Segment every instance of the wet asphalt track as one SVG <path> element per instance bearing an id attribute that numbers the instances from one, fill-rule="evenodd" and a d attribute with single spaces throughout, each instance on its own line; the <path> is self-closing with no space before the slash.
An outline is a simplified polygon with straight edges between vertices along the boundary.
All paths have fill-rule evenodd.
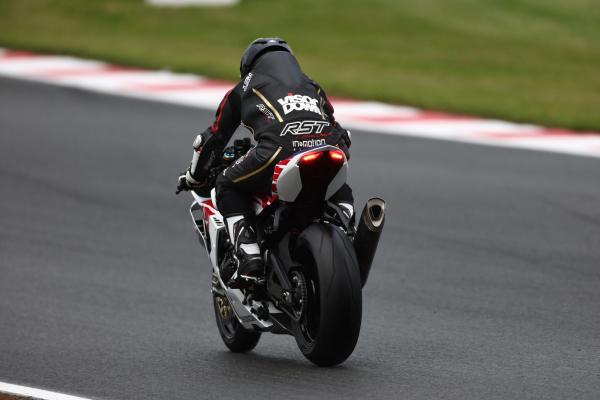
<path id="1" fill-rule="evenodd" d="M 210 122 L 211 112 L 4 79 L 0 79 L 0 380 L 105 399 L 306 398 L 485 399 L 597 399 L 600 392 L 600 160 L 588 158 L 354 132 L 351 178 L 359 204 L 373 193 L 388 200 L 388 220 L 376 264 L 364 293 L 364 316 L 361 336 L 354 355 L 340 367 L 320 370 L 304 360 L 291 337 L 265 335 L 254 353 L 235 356 L 224 349 L 215 327 L 209 289 L 209 265 L 195 239 L 187 212 L 190 196 L 173 196 L 176 174 L 190 161 L 192 136 Z"/>

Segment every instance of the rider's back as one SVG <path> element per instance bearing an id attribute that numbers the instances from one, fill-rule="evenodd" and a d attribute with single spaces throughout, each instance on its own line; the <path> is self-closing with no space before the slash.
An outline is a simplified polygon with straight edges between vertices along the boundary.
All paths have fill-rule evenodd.
<path id="1" fill-rule="evenodd" d="M 259 141 L 264 140 L 272 142 L 289 151 L 295 151 L 326 144 L 334 144 L 339 142 L 340 133 L 333 128 L 323 108 L 324 102 L 323 95 L 319 86 L 303 73 L 296 59 L 292 54 L 282 51 L 274 51 L 263 55 L 243 81 L 242 90 L 242 121 L 253 133 L 255 139 Z"/>

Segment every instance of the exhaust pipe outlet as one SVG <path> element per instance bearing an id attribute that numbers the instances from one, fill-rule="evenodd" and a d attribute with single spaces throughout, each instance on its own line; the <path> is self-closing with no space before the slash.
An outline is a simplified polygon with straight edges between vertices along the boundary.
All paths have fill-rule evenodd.
<path id="1" fill-rule="evenodd" d="M 380 198 L 371 198 L 366 204 L 363 210 L 358 224 L 354 241 L 354 247 L 357 257 L 361 278 L 362 287 L 364 287 L 368 277 L 377 248 L 379 240 L 385 221 L 385 201 Z"/>

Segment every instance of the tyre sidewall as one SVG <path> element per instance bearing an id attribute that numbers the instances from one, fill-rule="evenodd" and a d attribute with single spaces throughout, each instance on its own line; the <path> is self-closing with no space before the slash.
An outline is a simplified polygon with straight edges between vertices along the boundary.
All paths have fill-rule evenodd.
<path id="1" fill-rule="evenodd" d="M 346 235 L 338 228 L 329 224 L 313 224 L 305 230 L 297 242 L 302 252 L 309 253 L 314 263 L 310 271 L 306 271 L 307 275 L 313 274 L 316 278 L 316 289 L 318 294 L 319 322 L 318 332 L 312 341 L 308 341 L 298 328 L 295 335 L 299 348 L 307 358 L 316 364 L 324 366 L 334 365 L 344 361 L 351 354 L 355 347 L 359 336 L 362 316 L 362 296 L 360 274 L 353 247 Z M 312 303 L 309 307 L 316 306 Z"/>

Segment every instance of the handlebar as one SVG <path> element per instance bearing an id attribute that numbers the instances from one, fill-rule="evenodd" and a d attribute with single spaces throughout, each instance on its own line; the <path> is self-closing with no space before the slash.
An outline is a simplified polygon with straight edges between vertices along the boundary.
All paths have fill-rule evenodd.
<path id="1" fill-rule="evenodd" d="M 218 164 L 210 168 L 206 178 L 196 187 L 192 188 L 193 190 L 200 191 L 210 191 L 215 185 L 218 175 L 224 170 L 249 151 L 252 146 L 250 138 L 245 138 L 243 139 L 235 140 L 233 146 L 230 146 L 224 149 L 221 159 Z M 179 184 L 175 193 L 178 194 L 184 190 L 190 190 L 189 186 Z"/>

